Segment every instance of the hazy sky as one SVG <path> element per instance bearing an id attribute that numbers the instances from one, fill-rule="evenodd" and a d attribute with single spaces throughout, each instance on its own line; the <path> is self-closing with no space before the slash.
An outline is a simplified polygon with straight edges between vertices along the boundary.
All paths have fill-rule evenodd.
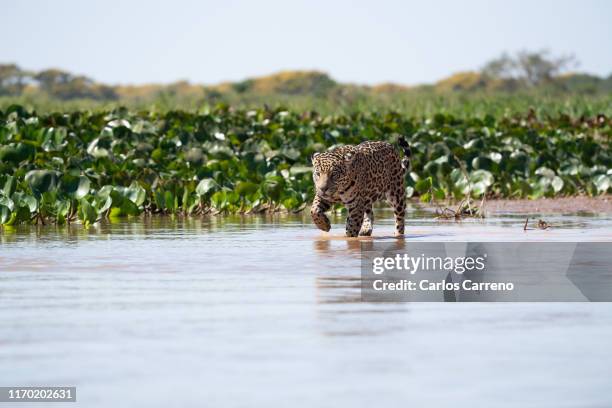
<path id="1" fill-rule="evenodd" d="M 2 20 L 0 27 L 0 62 L 14 62 L 26 69 L 61 68 L 109 83 L 169 82 L 180 79 L 203 83 L 236 80 L 286 69 L 316 69 L 328 72 L 339 81 L 371 84 L 389 81 L 410 84 L 435 81 L 456 71 L 474 69 L 503 51 L 548 48 L 555 53 L 574 53 L 581 62 L 580 70 L 605 75 L 612 73 L 612 1 L 514 0 L 464 1 L 314 1 L 229 1 L 149 0 L 143 1 L 89 0 L 17 1 L 1 0 Z"/>

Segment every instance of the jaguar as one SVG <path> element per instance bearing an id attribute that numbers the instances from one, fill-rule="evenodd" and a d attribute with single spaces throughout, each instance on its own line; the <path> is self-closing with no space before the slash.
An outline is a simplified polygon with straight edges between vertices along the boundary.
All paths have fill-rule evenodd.
<path id="1" fill-rule="evenodd" d="M 320 229 L 327 232 L 332 228 L 326 213 L 335 203 L 341 203 L 347 208 L 346 235 L 350 237 L 363 236 L 371 236 L 374 218 L 372 207 L 375 202 L 385 198 L 393 208 L 395 219 L 395 236 L 404 235 L 406 198 L 405 193 L 405 175 L 408 169 L 411 152 L 408 142 L 401 136 L 397 142 L 403 153 L 403 159 L 391 143 L 380 141 L 367 141 L 355 146 L 351 145 L 336 147 L 325 152 L 315 153 L 312 157 L 313 177 L 316 193 L 311 208 L 311 214 L 314 224 Z"/>

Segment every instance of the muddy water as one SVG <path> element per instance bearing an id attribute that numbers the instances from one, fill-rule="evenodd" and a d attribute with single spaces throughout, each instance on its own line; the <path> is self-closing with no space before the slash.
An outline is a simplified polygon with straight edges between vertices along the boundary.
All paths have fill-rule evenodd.
<path id="1" fill-rule="evenodd" d="M 277 406 L 375 406 L 556 407 L 611 406 L 609 387 L 612 376 L 612 305 L 607 303 L 485 304 L 361 303 L 359 288 L 359 241 L 342 238 L 342 219 L 336 218 L 331 235 L 317 232 L 304 216 L 269 217 L 217 217 L 188 220 L 157 218 L 82 228 L 29 227 L 0 232 L 0 385 L 77 385 L 77 403 L 66 406 L 229 407 Z M 524 216 L 501 215 L 484 221 L 442 222 L 433 220 L 430 214 L 412 212 L 406 239 L 437 241 L 543 240 L 548 241 L 612 241 L 612 215 L 545 216 L 553 229 L 523 231 Z M 392 240 L 392 218 L 390 213 L 378 211 L 374 240 Z"/>

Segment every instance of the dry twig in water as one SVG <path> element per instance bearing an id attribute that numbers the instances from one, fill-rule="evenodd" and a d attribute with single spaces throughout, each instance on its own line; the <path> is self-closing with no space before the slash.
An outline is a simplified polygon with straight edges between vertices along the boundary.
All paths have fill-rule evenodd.
<path id="1" fill-rule="evenodd" d="M 545 220 L 539 219 L 536 225 L 536 229 L 546 230 L 552 228 L 552 226 L 547 222 Z M 526 218 L 523 230 L 525 231 L 529 230 L 528 226 L 529 218 Z"/>
<path id="2" fill-rule="evenodd" d="M 439 205 L 436 211 L 436 218 L 441 219 L 451 219 L 460 220 L 463 218 L 470 217 L 485 218 L 484 208 L 485 198 L 482 199 L 480 206 L 476 208 L 472 207 L 470 203 L 471 199 L 468 197 L 467 199 L 463 199 L 459 204 L 455 210 L 445 207 L 443 210 Z"/>

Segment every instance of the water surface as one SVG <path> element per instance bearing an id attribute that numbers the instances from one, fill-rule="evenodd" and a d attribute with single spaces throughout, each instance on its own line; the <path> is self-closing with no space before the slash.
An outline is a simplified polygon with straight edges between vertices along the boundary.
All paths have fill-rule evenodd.
<path id="1" fill-rule="evenodd" d="M 544 407 L 612 406 L 609 388 L 612 372 L 612 305 L 607 303 L 488 304 L 396 303 L 373 304 L 360 302 L 360 240 L 342 238 L 342 218 L 336 218 L 331 235 L 315 230 L 306 216 L 208 217 L 191 219 L 155 217 L 91 227 L 26 227 L 0 232 L 0 385 L 77 385 L 77 403 L 65 406 L 230 407 L 277 406 L 375 406 Z M 552 229 L 523 231 L 524 215 L 503 215 L 485 220 L 435 221 L 430 214 L 414 211 L 408 222 L 406 240 L 451 241 L 503 241 L 526 240 L 565 241 L 612 241 L 612 215 L 545 216 Z M 392 240 L 393 224 L 390 212 L 378 211 L 373 240 Z"/>

